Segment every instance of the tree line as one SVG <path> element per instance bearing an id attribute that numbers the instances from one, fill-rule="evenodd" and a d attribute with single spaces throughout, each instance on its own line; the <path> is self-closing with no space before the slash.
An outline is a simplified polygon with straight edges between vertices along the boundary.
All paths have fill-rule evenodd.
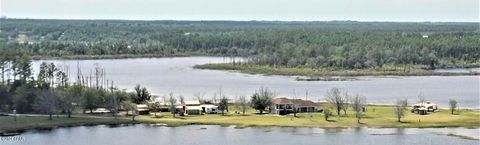
<path id="1" fill-rule="evenodd" d="M 32 67 L 32 59 L 28 56 L 15 55 L 17 56 L 4 56 L 0 57 L 0 61 L 1 75 L 2 79 L 0 85 L 0 110 L 4 112 L 10 112 L 15 109 L 17 113 L 35 113 L 48 114 L 51 120 L 53 115 L 65 114 L 69 117 L 76 111 L 80 110 L 84 113 L 88 112 L 92 113 L 96 108 L 106 108 L 115 116 L 119 109 L 128 110 L 135 110 L 135 103 L 146 103 L 153 99 L 153 97 L 146 88 L 139 85 L 135 87 L 133 92 L 127 92 L 114 87 L 113 82 L 108 85 L 91 85 L 92 83 L 85 83 L 85 81 L 77 80 L 77 82 L 70 82 L 68 74 L 68 69 L 51 63 L 44 62 L 40 65 L 38 75 L 33 78 Z"/>
<path id="2" fill-rule="evenodd" d="M 0 37 L 0 52 L 4 53 L 15 52 L 21 52 L 31 56 L 50 57 L 58 57 L 92 55 L 133 55 L 166 56 L 189 55 L 206 55 L 236 57 L 246 57 L 249 63 L 273 66 L 300 67 L 333 67 L 354 69 L 382 67 L 387 64 L 400 65 L 424 65 L 429 68 L 474 64 L 479 62 L 480 55 L 478 23 L 398 23 L 376 22 L 344 22 L 340 21 L 326 22 L 269 22 L 191 21 L 126 21 L 92 20 L 46 20 L 2 19 L 2 25 Z"/>

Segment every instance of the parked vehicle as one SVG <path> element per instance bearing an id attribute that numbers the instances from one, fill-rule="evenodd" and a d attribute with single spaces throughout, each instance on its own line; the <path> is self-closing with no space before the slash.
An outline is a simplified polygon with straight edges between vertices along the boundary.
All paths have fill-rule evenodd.
<path id="1" fill-rule="evenodd" d="M 220 113 L 222 112 L 218 110 L 218 106 L 210 104 L 204 104 L 206 105 L 201 105 L 202 111 L 207 114 L 215 114 Z"/>
<path id="2" fill-rule="evenodd" d="M 434 112 L 438 110 L 438 109 L 437 105 L 430 102 L 431 101 L 426 101 L 426 102 L 414 104 L 412 107 L 411 111 L 412 113 L 416 113 L 418 114 L 425 115 L 429 113 L 427 112 Z"/>

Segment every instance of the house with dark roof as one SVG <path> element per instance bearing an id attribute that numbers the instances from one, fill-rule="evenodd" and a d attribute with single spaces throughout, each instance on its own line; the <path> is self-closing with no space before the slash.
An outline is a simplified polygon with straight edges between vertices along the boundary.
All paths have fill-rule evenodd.
<path id="1" fill-rule="evenodd" d="M 271 113 L 282 115 L 286 115 L 287 114 L 292 113 L 296 110 L 297 113 L 308 112 L 313 112 L 317 111 L 317 105 L 313 102 L 309 100 L 295 99 L 291 99 L 284 97 L 277 97 L 273 99 L 272 100 Z"/>

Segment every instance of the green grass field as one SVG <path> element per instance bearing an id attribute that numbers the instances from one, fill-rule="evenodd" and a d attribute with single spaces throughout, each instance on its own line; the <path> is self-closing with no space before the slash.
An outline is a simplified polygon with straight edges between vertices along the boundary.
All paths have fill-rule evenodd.
<path id="1" fill-rule="evenodd" d="M 404 119 L 402 117 L 402 122 L 398 122 L 393 111 L 393 107 L 389 106 L 369 106 L 368 110 L 359 124 L 354 116 L 354 112 L 348 111 L 346 116 L 338 117 L 334 115 L 326 122 L 322 113 L 299 113 L 297 118 L 292 115 L 283 116 L 271 114 L 256 114 L 255 110 L 249 109 L 245 115 L 232 113 L 236 111 L 232 107 L 230 112 L 225 115 L 217 114 L 195 115 L 173 118 L 169 112 L 157 113 L 157 117 L 152 116 L 154 114 L 137 116 L 135 122 L 132 122 L 130 117 L 121 117 L 116 120 L 112 117 L 103 117 L 84 115 L 76 115 L 72 118 L 67 118 L 63 117 L 50 120 L 46 117 L 19 117 L 16 123 L 11 116 L 4 116 L 0 117 L 0 130 L 9 130 L 39 128 L 45 128 L 61 126 L 72 126 L 85 125 L 108 124 L 133 123 L 163 123 L 169 126 L 177 126 L 198 124 L 217 125 L 227 126 L 232 125 L 239 127 L 237 128 L 260 126 L 277 126 L 300 127 L 319 127 L 326 128 L 349 127 L 374 127 L 415 128 L 438 127 L 459 127 L 476 128 L 480 127 L 480 112 L 465 110 L 461 110 L 454 115 L 450 114 L 449 110 L 441 110 L 437 112 L 426 115 L 419 115 L 408 112 Z"/>
<path id="2" fill-rule="evenodd" d="M 322 113 L 299 113 L 296 118 L 292 115 L 279 116 L 281 115 L 267 114 L 259 115 L 253 110 L 249 110 L 246 115 L 232 113 L 234 110 L 224 116 L 220 114 L 214 114 L 180 117 L 173 118 L 171 114 L 167 113 L 161 113 L 161 117 L 143 116 L 138 117 L 138 120 L 156 123 L 165 123 L 172 126 L 195 124 L 235 125 L 239 127 L 260 126 L 280 126 L 303 127 L 357 127 L 361 126 L 372 127 L 405 127 L 409 128 L 428 127 L 480 127 L 480 112 L 461 110 L 455 115 L 450 114 L 449 110 L 441 110 L 437 112 L 426 115 L 419 115 L 408 112 L 402 122 L 398 122 L 394 114 L 393 107 L 389 106 L 370 106 L 364 117 L 359 125 L 353 111 L 347 111 L 347 115 L 339 118 L 335 115 L 331 117 L 326 122 Z"/>

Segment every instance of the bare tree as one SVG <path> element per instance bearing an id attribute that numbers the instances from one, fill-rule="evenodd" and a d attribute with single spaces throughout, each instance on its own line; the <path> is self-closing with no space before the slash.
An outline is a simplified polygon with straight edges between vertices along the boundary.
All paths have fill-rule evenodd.
<path id="1" fill-rule="evenodd" d="M 214 93 L 213 95 L 210 103 L 216 104 L 217 100 L 217 93 Z"/>
<path id="2" fill-rule="evenodd" d="M 344 102 L 342 107 L 341 108 L 343 111 L 345 116 L 347 116 L 347 108 L 348 110 L 350 103 L 349 105 L 350 99 L 350 98 L 347 91 L 344 91 L 343 94 Z"/>
<path id="3" fill-rule="evenodd" d="M 168 102 L 170 106 L 170 111 L 174 118 L 175 118 L 176 110 L 176 106 L 177 100 L 173 97 L 173 93 L 171 93 L 169 94 L 169 98 Z"/>
<path id="4" fill-rule="evenodd" d="M 126 116 L 130 115 L 129 114 L 129 111 L 133 111 L 129 109 L 133 108 L 129 105 L 132 105 L 130 103 L 132 102 L 125 100 L 121 102 L 120 101 L 120 106 L 121 104 L 122 108 L 126 110 Z"/>
<path id="5" fill-rule="evenodd" d="M 222 101 L 222 99 L 227 99 L 227 106 L 228 104 L 228 96 L 227 98 L 226 94 L 224 94 L 223 90 L 220 86 L 219 90 L 214 94 L 217 94 L 220 100 L 219 101 Z M 227 113 L 228 111 L 229 113 L 229 108 L 228 107 L 225 108 Z M 218 102 L 217 101 L 214 101 L 214 103 L 216 103 Z M 219 102 L 218 103 L 222 103 L 223 102 Z"/>
<path id="6" fill-rule="evenodd" d="M 313 117 L 313 116 L 312 112 L 316 110 L 314 110 L 308 111 L 307 109 L 310 119 L 311 121 Z M 308 100 L 309 91 L 307 88 L 305 96 L 305 100 Z M 296 108 L 295 112 L 296 110 L 298 113 L 297 106 L 295 103 L 295 110 Z"/>
<path id="7" fill-rule="evenodd" d="M 238 97 L 236 97 L 238 96 L 234 97 L 233 102 L 234 100 L 233 104 L 232 104 L 236 111 L 235 112 L 236 114 L 240 112 L 238 111 L 241 110 L 241 109 L 238 102 Z"/>
<path id="8" fill-rule="evenodd" d="M 407 99 L 403 99 L 401 100 L 397 100 L 395 105 L 394 112 L 398 120 L 398 122 L 401 122 L 401 118 L 405 116 L 405 111 L 408 104 L 408 103 Z"/>
<path id="9" fill-rule="evenodd" d="M 194 94 L 194 96 L 196 99 L 197 100 L 202 104 L 206 103 L 205 102 L 205 98 L 204 100 L 205 93 L 202 93 L 198 92 Z"/>
<path id="10" fill-rule="evenodd" d="M 249 104 L 245 96 L 240 96 L 237 101 L 236 103 L 239 108 L 239 109 L 243 114 L 244 116 L 245 114 L 245 113 L 249 106 L 248 104 Z"/>
<path id="11" fill-rule="evenodd" d="M 451 112 L 451 114 L 454 114 L 454 112 L 456 109 L 458 105 L 458 102 L 454 99 L 450 99 L 449 102 L 449 108 Z"/>
<path id="12" fill-rule="evenodd" d="M 162 101 L 164 106 L 168 105 L 167 104 L 167 100 L 168 101 L 166 96 L 162 96 Z"/>
<path id="13" fill-rule="evenodd" d="M 95 88 L 98 89 L 103 88 L 103 83 L 105 76 L 105 71 L 101 66 L 99 63 L 95 63 L 94 66 L 94 74 Z"/>
<path id="14" fill-rule="evenodd" d="M 325 121 L 328 121 L 328 119 L 332 114 L 330 110 L 328 109 L 324 109 L 323 112 Z"/>
<path id="15" fill-rule="evenodd" d="M 119 108 L 121 99 L 120 94 L 122 92 L 113 92 L 113 91 L 112 89 L 112 93 L 107 96 L 108 98 L 107 108 L 110 110 L 115 119 L 117 119 L 117 115 L 118 109 Z"/>
<path id="16" fill-rule="evenodd" d="M 424 93 L 421 93 L 418 95 L 419 103 L 421 103 L 422 106 L 425 105 L 426 100 L 423 94 Z"/>
<path id="17" fill-rule="evenodd" d="M 161 104 L 159 102 L 155 101 L 156 102 L 148 103 L 148 108 L 154 112 L 154 117 L 157 117 L 157 113 L 160 109 L 161 108 Z"/>
<path id="18" fill-rule="evenodd" d="M 366 106 L 366 99 L 365 97 L 358 94 L 352 99 L 352 107 L 355 112 L 355 116 L 357 119 L 357 123 L 360 123 L 360 121 L 363 116 L 363 111 Z"/>
<path id="19" fill-rule="evenodd" d="M 296 116 L 297 118 L 297 113 L 298 109 L 297 111 L 297 106 L 294 101 L 290 101 L 290 104 L 292 104 L 291 108 L 292 106 L 292 110 L 295 118 Z M 297 96 L 295 89 L 293 91 L 293 100 L 296 100 Z M 307 92 L 308 94 L 308 91 Z"/>
<path id="20" fill-rule="evenodd" d="M 184 115 L 186 111 L 186 105 L 185 101 L 184 96 L 180 95 L 179 97 L 179 101 L 182 106 L 182 113 L 181 111 L 180 116 L 184 116 Z"/>
<path id="21" fill-rule="evenodd" d="M 135 121 L 135 118 L 137 114 L 137 110 L 136 112 L 137 107 L 136 104 L 129 101 L 123 101 L 122 104 L 125 110 L 126 108 L 127 112 L 127 116 L 128 114 L 129 109 L 132 113 L 129 115 L 132 117 L 132 121 Z"/>
<path id="22" fill-rule="evenodd" d="M 0 59 L 0 71 L 2 79 L 2 83 L 0 84 L 4 84 L 5 82 L 5 75 L 8 70 L 8 64 L 9 60 L 4 56 L 1 56 Z"/>
<path id="23" fill-rule="evenodd" d="M 339 119 L 340 115 L 342 108 L 346 106 L 347 100 L 342 94 L 341 90 L 338 88 L 332 88 L 332 89 L 328 91 L 326 97 L 326 101 L 327 101 L 331 104 L 332 104 L 335 109 L 335 110 Z"/>
<path id="24" fill-rule="evenodd" d="M 79 85 L 74 85 L 64 89 L 67 89 L 65 90 L 60 92 L 58 96 L 59 97 L 60 105 L 59 107 L 68 114 L 68 118 L 71 118 L 71 115 L 76 107 L 75 104 L 80 104 L 81 99 L 82 95 L 83 87 Z"/>
<path id="25" fill-rule="evenodd" d="M 222 99 L 220 98 L 224 97 L 223 89 L 220 87 L 217 92 L 216 91 L 213 95 L 212 102 L 213 104 L 217 104 L 217 98 L 218 98 Z"/>

